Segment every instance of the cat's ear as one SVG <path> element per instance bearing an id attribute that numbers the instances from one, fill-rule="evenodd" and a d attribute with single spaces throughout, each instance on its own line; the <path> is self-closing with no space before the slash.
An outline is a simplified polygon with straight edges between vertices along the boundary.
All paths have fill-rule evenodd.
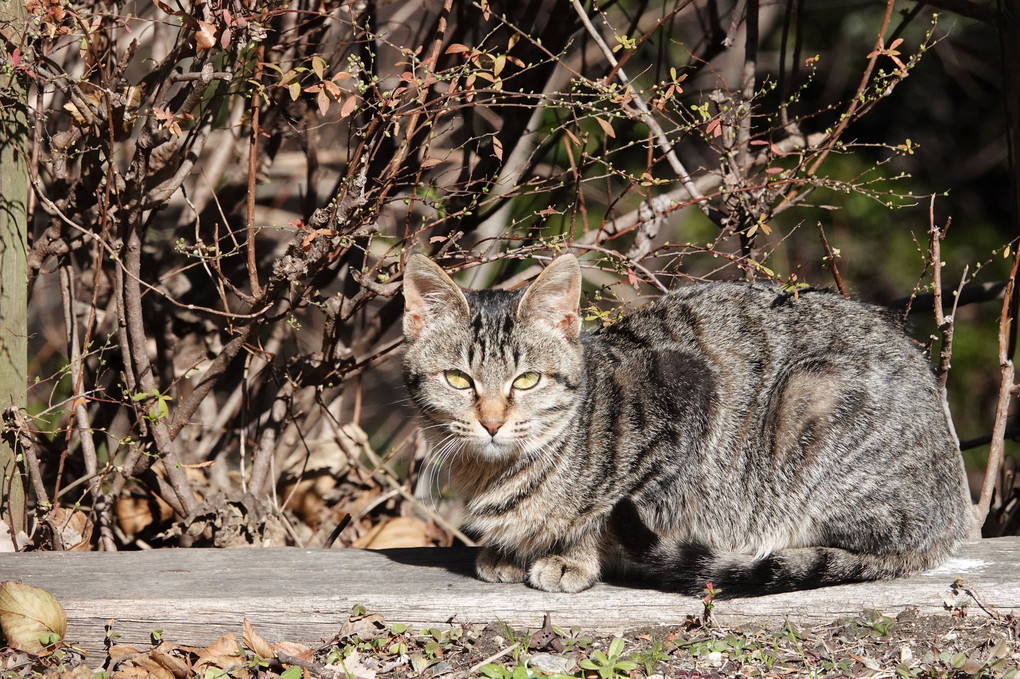
<path id="1" fill-rule="evenodd" d="M 405 309 L 403 317 L 403 329 L 405 337 L 411 340 L 416 339 L 425 327 L 443 318 L 467 317 L 469 313 L 468 303 L 462 292 L 450 277 L 436 264 L 423 255 L 415 253 L 409 257 L 405 266 L 403 284 L 403 292 L 405 300 Z"/>
<path id="2" fill-rule="evenodd" d="M 582 323 L 579 307 L 581 288 L 581 273 L 579 264 L 574 256 L 568 254 L 556 258 L 538 277 L 528 288 L 518 304 L 517 316 L 519 320 L 534 320 L 551 325 L 562 333 L 570 341 L 576 340 L 581 331 Z"/>

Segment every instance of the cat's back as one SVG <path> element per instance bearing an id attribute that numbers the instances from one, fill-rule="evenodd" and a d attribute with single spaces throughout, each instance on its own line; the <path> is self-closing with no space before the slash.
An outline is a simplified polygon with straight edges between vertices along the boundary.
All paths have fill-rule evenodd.
<path id="1" fill-rule="evenodd" d="M 851 300 L 829 290 L 804 289 L 796 290 L 761 283 L 718 282 L 688 285 L 636 310 L 616 323 L 596 332 L 594 342 L 622 348 L 701 351 L 723 361 L 728 353 L 734 357 L 757 355 L 762 360 L 819 354 L 838 356 L 900 360 L 926 367 L 927 363 L 905 334 L 902 324 L 892 311 Z"/>

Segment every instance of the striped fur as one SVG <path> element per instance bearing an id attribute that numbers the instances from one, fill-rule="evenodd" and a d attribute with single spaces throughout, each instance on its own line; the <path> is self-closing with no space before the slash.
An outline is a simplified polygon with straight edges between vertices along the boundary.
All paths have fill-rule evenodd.
<path id="1" fill-rule="evenodd" d="M 611 571 L 633 573 L 662 588 L 696 594 L 709 581 L 726 596 L 752 595 L 898 576 L 930 568 L 946 558 L 971 529 L 972 516 L 963 467 L 930 366 L 893 322 L 875 309 L 826 292 L 786 293 L 772 286 L 721 283 L 688 286 L 597 332 L 579 332 L 580 269 L 573 256 L 558 257 L 526 291 L 462 291 L 433 263 L 418 254 L 409 259 L 405 275 L 405 379 L 436 457 L 449 465 L 453 485 L 466 504 L 468 528 L 485 538 L 476 571 L 486 581 L 525 582 L 547 591 L 580 591 Z M 446 375 L 452 369 L 471 379 L 471 388 L 454 389 Z M 541 376 L 530 389 L 514 388 L 514 380 L 529 371 Z"/>

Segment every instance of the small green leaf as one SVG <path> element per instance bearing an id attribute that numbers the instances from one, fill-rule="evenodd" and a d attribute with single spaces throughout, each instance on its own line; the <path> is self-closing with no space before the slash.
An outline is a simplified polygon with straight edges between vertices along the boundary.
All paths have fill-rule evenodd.
<path id="1" fill-rule="evenodd" d="M 303 671 L 301 667 L 295 665 L 289 667 L 280 674 L 280 679 L 300 679 Z"/>

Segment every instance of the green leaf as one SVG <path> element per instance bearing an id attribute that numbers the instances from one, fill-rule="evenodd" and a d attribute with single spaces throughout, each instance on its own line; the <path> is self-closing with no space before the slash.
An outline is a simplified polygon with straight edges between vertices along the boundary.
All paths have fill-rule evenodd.
<path id="1" fill-rule="evenodd" d="M 624 641 L 622 637 L 618 637 L 613 639 L 613 640 L 610 644 L 607 655 L 611 657 L 618 656 L 622 653 L 624 646 Z"/>
<path id="2" fill-rule="evenodd" d="M 295 665 L 289 667 L 280 674 L 280 679 L 301 679 L 303 671 L 301 667 Z"/>

